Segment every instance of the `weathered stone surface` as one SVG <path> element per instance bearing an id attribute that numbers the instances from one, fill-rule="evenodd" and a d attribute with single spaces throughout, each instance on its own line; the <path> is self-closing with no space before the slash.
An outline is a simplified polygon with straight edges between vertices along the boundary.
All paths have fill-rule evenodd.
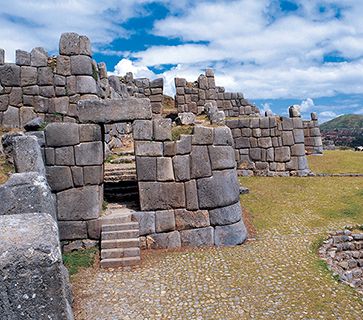
<path id="1" fill-rule="evenodd" d="M 296 144 L 292 146 L 291 147 L 291 155 L 294 156 L 304 156 L 305 154 L 305 145 L 303 144 Z"/>
<path id="2" fill-rule="evenodd" d="M 77 93 L 84 94 L 97 94 L 97 87 L 95 79 L 91 76 L 77 76 L 76 79 L 76 89 Z"/>
<path id="3" fill-rule="evenodd" d="M 206 146 L 192 146 L 192 150 L 190 154 L 190 162 L 191 178 L 197 178 L 211 176 L 212 174 L 211 166 L 208 151 L 208 147 Z"/>
<path id="4" fill-rule="evenodd" d="M 1 48 L 0 51 L 0 65 L 3 65 L 5 61 L 5 50 Z"/>
<path id="5" fill-rule="evenodd" d="M 216 171 L 213 172 L 213 176 L 206 178 L 198 179 L 197 182 L 198 197 L 199 201 L 199 205 L 201 209 L 209 209 L 227 206 L 236 203 L 239 199 L 239 185 L 236 170 L 232 169 L 228 169 L 230 170 Z"/>
<path id="6" fill-rule="evenodd" d="M 205 127 L 201 126 L 197 126 L 193 128 L 195 129 L 194 130 L 192 138 L 192 144 L 198 145 L 211 144 L 213 143 L 213 128 Z"/>
<path id="7" fill-rule="evenodd" d="M 176 141 L 176 154 L 178 155 L 182 155 L 190 153 L 192 148 L 192 136 L 190 135 L 181 135 L 180 138 L 180 140 Z"/>
<path id="8" fill-rule="evenodd" d="M 83 55 L 73 55 L 75 56 L 71 56 L 70 60 L 71 66 L 71 73 L 74 75 L 88 75 L 93 76 L 92 60 L 89 56 Z"/>
<path id="9" fill-rule="evenodd" d="M 234 224 L 223 226 L 216 226 L 215 229 L 215 245 L 220 246 L 232 246 L 237 245 L 242 243 L 246 240 L 247 236 L 247 231 L 242 220 Z"/>
<path id="10" fill-rule="evenodd" d="M 79 48 L 80 52 L 78 53 L 85 55 L 92 56 L 91 42 L 87 36 L 81 35 L 79 38 Z"/>
<path id="11" fill-rule="evenodd" d="M 158 157 L 157 160 L 157 180 L 160 181 L 173 181 L 174 179 L 174 174 L 173 167 L 172 158 L 168 157 Z"/>
<path id="12" fill-rule="evenodd" d="M 192 125 L 194 124 L 196 119 L 196 115 L 194 113 L 190 112 L 186 112 L 182 113 L 178 113 L 178 117 L 176 120 L 177 123 L 183 125 Z"/>
<path id="13" fill-rule="evenodd" d="M 129 98 L 125 99 L 114 100 L 108 99 L 102 101 L 96 100 L 87 100 L 79 101 L 78 105 L 79 119 L 81 123 L 93 122 L 94 123 L 107 123 L 121 121 L 151 119 L 152 115 L 151 107 L 149 99 L 144 99 Z"/>
<path id="14" fill-rule="evenodd" d="M 55 153 L 54 148 L 44 148 L 45 162 L 46 165 L 54 165 L 55 163 Z"/>
<path id="15" fill-rule="evenodd" d="M 6 111 L 9 105 L 9 96 L 7 95 L 0 95 L 0 112 L 2 111 Z"/>
<path id="16" fill-rule="evenodd" d="M 156 157 L 136 157 L 136 161 L 137 177 L 139 181 L 154 181 L 158 178 L 157 177 L 156 171 L 157 173 Z"/>
<path id="17" fill-rule="evenodd" d="M 67 147 L 55 148 L 55 164 L 58 165 L 63 165 L 70 166 L 75 165 L 74 152 L 73 147 L 71 146 Z"/>
<path id="18" fill-rule="evenodd" d="M 198 247 L 203 246 L 213 246 L 214 244 L 214 229 L 211 227 L 207 227 L 205 228 L 193 229 L 180 231 L 181 241 L 181 245 L 184 246 Z"/>
<path id="19" fill-rule="evenodd" d="M 100 141 L 95 141 L 97 142 L 93 142 L 81 143 L 74 147 L 75 153 L 76 166 L 77 165 L 82 165 L 80 166 L 89 165 L 99 165 L 103 164 L 103 143 Z"/>
<path id="20" fill-rule="evenodd" d="M 48 166 L 46 169 L 47 175 L 46 173 L 47 180 L 53 192 L 58 192 L 73 187 L 73 183 L 71 171 L 69 167 L 65 166 Z"/>
<path id="21" fill-rule="evenodd" d="M 216 145 L 224 145 L 233 146 L 233 139 L 231 131 L 228 127 L 224 126 L 225 127 L 220 127 L 214 128 L 214 139 L 213 144 Z"/>
<path id="22" fill-rule="evenodd" d="M 277 147 L 279 148 L 275 148 L 275 161 L 280 162 L 286 162 L 290 160 L 290 148 L 288 147 Z"/>
<path id="23" fill-rule="evenodd" d="M 67 114 L 68 112 L 69 102 L 69 98 L 67 97 L 59 97 L 53 99 L 53 103 L 55 112 L 61 114 Z"/>
<path id="24" fill-rule="evenodd" d="M 57 193 L 57 206 L 58 220 L 89 220 L 98 218 L 101 210 L 101 206 L 102 200 L 100 186 L 87 186 L 79 188 L 74 188 L 64 191 Z"/>
<path id="25" fill-rule="evenodd" d="M 138 222 L 139 224 L 139 235 L 141 236 L 150 234 L 155 233 L 155 212 L 149 211 L 151 212 L 145 211 L 135 212 L 132 215 L 132 220 Z"/>
<path id="26" fill-rule="evenodd" d="M 75 187 L 79 187 L 84 185 L 83 168 L 81 167 L 71 167 L 72 176 L 73 180 L 73 183 Z"/>
<path id="27" fill-rule="evenodd" d="M 1 295 L 0 301 L 1 319 L 60 319 L 69 320 L 73 319 L 71 305 L 72 301 L 67 269 L 63 266 L 56 221 L 45 213 L 32 213 L 0 217 L 0 252 L 4 253 L 0 260 L 0 276 L 2 280 L 0 284 Z"/>
<path id="28" fill-rule="evenodd" d="M 235 223 L 241 220 L 242 216 L 242 209 L 240 203 L 240 202 L 235 203 L 235 204 L 228 206 L 215 209 L 209 211 L 210 221 L 211 225 L 215 226 L 218 225 L 226 225 Z"/>
<path id="29" fill-rule="evenodd" d="M 66 146 L 75 145 L 79 143 L 79 134 L 78 125 L 73 123 L 49 123 L 45 129 L 45 133 L 47 146 L 56 146 L 54 147 L 62 146 Z"/>
<path id="30" fill-rule="evenodd" d="M 37 83 L 37 75 L 38 77 L 37 69 L 36 67 L 24 66 L 22 67 L 21 68 L 21 86 L 29 86 L 36 85 Z"/>
<path id="31" fill-rule="evenodd" d="M 73 32 L 71 33 L 63 33 L 61 36 L 59 43 L 59 51 L 61 55 L 75 55 L 80 53 L 80 38 L 78 34 Z"/>
<path id="32" fill-rule="evenodd" d="M 40 129 L 45 124 L 44 120 L 40 117 L 37 117 L 29 121 L 24 125 L 24 129 L 27 131 L 36 131 Z"/>
<path id="33" fill-rule="evenodd" d="M 162 156 L 163 154 L 163 144 L 162 142 L 148 141 L 135 141 L 135 154 L 138 156 Z"/>
<path id="34" fill-rule="evenodd" d="M 44 48 L 38 47 L 33 49 L 32 49 L 30 54 L 31 56 L 31 66 L 38 67 L 46 67 L 48 62 L 48 55 Z"/>
<path id="35" fill-rule="evenodd" d="M 185 181 L 190 180 L 190 160 L 188 155 L 181 155 L 179 156 L 175 156 L 173 159 L 173 163 L 175 176 L 175 180 L 178 181 Z"/>
<path id="36" fill-rule="evenodd" d="M 206 227 L 210 226 L 209 214 L 207 210 L 203 210 L 191 211 L 183 209 L 179 209 L 175 210 L 175 218 L 176 226 L 177 230 L 191 229 L 196 228 Z"/>
<path id="37" fill-rule="evenodd" d="M 186 208 L 189 210 L 197 210 L 199 209 L 198 196 L 197 191 L 196 180 L 191 180 L 186 182 L 185 181 L 185 186 L 186 204 Z"/>
<path id="38" fill-rule="evenodd" d="M 165 182 L 139 182 L 139 186 L 140 202 L 141 210 L 162 210 L 167 209 L 180 208 L 185 207 L 185 196 L 184 185 L 183 183 Z"/>
<path id="39" fill-rule="evenodd" d="M 102 137 L 101 128 L 99 125 L 89 124 L 82 124 L 79 126 L 80 142 L 87 142 L 102 141 Z"/>
<path id="40" fill-rule="evenodd" d="M 212 170 L 221 169 L 226 169 L 233 168 L 236 166 L 235 157 L 235 153 L 233 148 L 229 146 L 209 146 L 208 148 L 210 157 Z"/>
<path id="41" fill-rule="evenodd" d="M 21 84 L 21 67 L 14 64 L 6 63 L 8 64 L 1 65 L 0 68 L 0 82 L 2 86 L 7 87 L 20 86 Z"/>
<path id="42" fill-rule="evenodd" d="M 153 138 L 153 122 L 148 120 L 135 120 L 133 124 L 133 138 L 136 140 L 152 140 Z"/>
<path id="43" fill-rule="evenodd" d="M 180 235 L 178 231 L 172 231 L 172 232 L 153 234 L 147 237 L 150 238 L 146 241 L 150 242 L 149 241 L 151 242 L 150 247 L 152 249 L 168 249 L 177 248 L 181 247 L 181 242 Z"/>
<path id="44" fill-rule="evenodd" d="M 100 164 L 99 166 L 86 166 L 83 168 L 84 176 L 84 184 L 87 185 L 98 185 L 102 183 L 103 181 L 103 168 Z"/>
<path id="45" fill-rule="evenodd" d="M 0 186 L 0 199 L 6 199 L 6 201 L 0 201 L 0 215 L 20 214 L 26 212 L 42 212 L 50 214 L 56 220 L 56 215 L 55 200 L 52 194 L 49 186 L 44 176 L 34 172 L 28 172 L 26 173 L 18 173 L 11 175 L 8 181 L 4 184 Z"/>
<path id="46" fill-rule="evenodd" d="M 60 240 L 69 240 L 86 239 L 87 237 L 87 225 L 86 221 L 59 221 L 58 223 Z"/>
<path id="47" fill-rule="evenodd" d="M 157 119 L 153 120 L 154 138 L 154 139 L 158 141 L 162 141 L 171 140 L 171 123 L 172 123 L 171 119 L 167 118 L 159 118 L 161 119 Z"/>
<path id="48" fill-rule="evenodd" d="M 156 211 L 155 214 L 155 229 L 157 233 L 171 231 L 175 230 L 175 221 L 174 210 L 166 210 L 164 211 Z"/>
<path id="49" fill-rule="evenodd" d="M 51 68 L 49 67 L 41 67 L 39 68 L 38 69 L 38 85 L 53 85 L 53 73 Z"/>
<path id="50" fill-rule="evenodd" d="M 57 61 L 56 70 L 57 74 L 59 74 L 65 76 L 70 76 L 71 74 L 70 61 L 70 57 L 63 55 L 58 55 L 56 61 Z"/>
<path id="51" fill-rule="evenodd" d="M 101 235 L 101 230 L 102 224 L 101 219 L 96 219 L 92 220 L 89 220 L 85 223 L 87 223 L 87 229 L 88 237 L 91 239 L 99 240 Z"/>
<path id="52" fill-rule="evenodd" d="M 164 153 L 163 151 L 164 156 L 175 156 L 176 154 L 176 142 L 174 141 L 166 141 L 163 143 Z"/>

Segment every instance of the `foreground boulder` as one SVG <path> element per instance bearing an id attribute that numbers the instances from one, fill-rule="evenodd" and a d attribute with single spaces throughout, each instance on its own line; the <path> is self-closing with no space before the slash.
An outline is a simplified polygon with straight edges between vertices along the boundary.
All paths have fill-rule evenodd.
<path id="1" fill-rule="evenodd" d="M 68 273 L 63 264 L 60 248 L 57 224 L 49 214 L 43 213 L 31 213 L 14 215 L 0 216 L 0 319 L 39 319 L 68 320 L 73 319 L 71 307 L 71 295 L 69 286 Z"/>

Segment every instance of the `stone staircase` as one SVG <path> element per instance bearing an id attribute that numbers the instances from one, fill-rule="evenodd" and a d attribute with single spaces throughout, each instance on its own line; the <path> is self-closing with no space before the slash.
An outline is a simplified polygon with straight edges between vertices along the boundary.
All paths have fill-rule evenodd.
<path id="1" fill-rule="evenodd" d="M 117 157 L 109 162 L 105 164 L 104 182 L 108 183 L 124 181 L 136 181 L 136 167 L 135 156 L 133 151 L 119 151 L 116 153 Z"/>
<path id="2" fill-rule="evenodd" d="M 133 211 L 120 205 L 111 204 L 106 212 L 106 215 L 102 217 L 101 246 L 101 267 L 106 268 L 116 268 L 137 265 L 140 261 L 139 227 L 138 222 L 132 222 L 131 217 Z"/>

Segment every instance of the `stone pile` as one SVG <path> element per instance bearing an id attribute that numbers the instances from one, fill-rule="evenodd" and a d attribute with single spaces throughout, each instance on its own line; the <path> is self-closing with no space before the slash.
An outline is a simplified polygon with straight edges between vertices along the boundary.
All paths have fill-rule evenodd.
<path id="1" fill-rule="evenodd" d="M 226 125 L 231 128 L 234 140 L 234 147 L 236 151 L 236 157 L 238 169 L 242 175 L 251 175 L 255 174 L 260 175 L 305 175 L 309 173 L 307 159 L 305 153 L 303 123 L 300 117 L 288 118 L 271 116 L 269 117 L 252 117 L 226 120 Z"/>
<path id="2" fill-rule="evenodd" d="M 331 234 L 330 238 L 323 244 L 319 251 L 320 256 L 328 263 L 328 265 L 333 272 L 338 275 L 341 280 L 356 288 L 363 293 L 363 233 L 353 233 L 349 230 L 342 230 Z"/>
<path id="3" fill-rule="evenodd" d="M 318 118 L 317 114 L 314 112 L 312 113 L 311 114 L 311 120 L 303 121 L 304 130 L 305 142 L 305 147 L 307 154 L 322 154 L 323 152 L 323 144 L 320 130 L 318 122 Z"/>
<path id="4" fill-rule="evenodd" d="M 140 235 L 143 236 L 144 245 L 154 248 L 173 248 L 183 246 L 233 245 L 242 243 L 246 238 L 246 230 L 242 220 L 241 207 L 239 201 L 239 185 L 237 177 L 231 131 L 226 127 L 213 127 L 195 126 L 193 135 L 182 135 L 179 141 L 171 141 L 171 119 L 155 119 L 151 121 L 135 121 L 134 128 L 135 149 L 137 173 L 139 184 L 140 204 L 142 212 L 135 213 L 134 218 L 140 224 Z"/>
<path id="5" fill-rule="evenodd" d="M 259 114 L 259 110 L 244 98 L 243 93 L 237 93 L 225 92 L 224 88 L 215 85 L 215 79 L 213 69 L 207 69 L 204 75 L 200 75 L 195 83 L 188 82 L 182 78 L 175 78 L 175 84 L 176 90 L 175 101 L 178 112 L 192 112 L 195 114 L 201 114 L 204 110 L 204 105 L 208 102 L 216 101 L 218 109 L 224 111 L 226 117 L 234 117 L 242 115 L 254 115 Z"/>

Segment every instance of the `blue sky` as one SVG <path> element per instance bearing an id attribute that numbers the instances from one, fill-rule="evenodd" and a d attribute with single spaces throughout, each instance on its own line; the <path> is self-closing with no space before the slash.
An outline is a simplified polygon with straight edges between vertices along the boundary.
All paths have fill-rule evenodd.
<path id="1" fill-rule="evenodd" d="M 87 35 L 93 43 L 94 58 L 99 62 L 105 60 L 109 72 L 122 75 L 129 71 L 140 77 L 145 76 L 152 78 L 164 77 L 166 93 L 173 94 L 173 77 L 178 76 L 193 81 L 207 66 L 215 69 L 217 85 L 224 85 L 228 91 L 240 91 L 262 110 L 271 109 L 274 113 L 285 114 L 289 105 L 298 103 L 305 118 L 312 111 L 317 111 L 322 122 L 339 115 L 349 113 L 363 114 L 363 20 L 361 16 L 363 9 L 363 1 L 353 0 L 257 0 L 220 1 L 162 0 L 158 1 L 142 0 L 55 0 L 51 1 L 37 0 L 2 1 L 0 9 L 0 46 L 6 49 L 6 61 L 13 61 L 15 49 L 29 50 L 37 46 L 42 46 L 52 54 L 57 54 L 59 37 L 62 32 L 73 31 Z"/>

